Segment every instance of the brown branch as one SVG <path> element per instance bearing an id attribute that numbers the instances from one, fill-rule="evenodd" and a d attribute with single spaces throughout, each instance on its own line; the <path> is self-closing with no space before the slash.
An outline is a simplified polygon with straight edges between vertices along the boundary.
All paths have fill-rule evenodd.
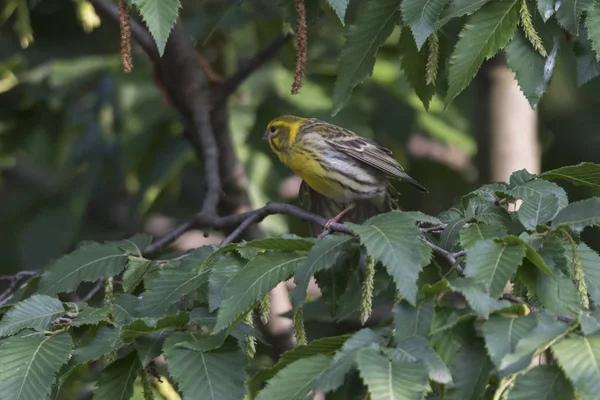
<path id="1" fill-rule="evenodd" d="M 81 301 L 85 302 L 89 302 L 93 297 L 96 294 L 104 287 L 105 278 L 101 278 L 92 289 L 92 290 L 83 297 Z"/>
<path id="2" fill-rule="evenodd" d="M 119 0 L 118 6 L 119 12 L 120 37 L 121 57 L 124 73 L 130 73 L 133 67 L 131 52 L 131 23 L 129 14 L 128 3 L 124 0 Z"/>
<path id="3" fill-rule="evenodd" d="M 509 301 L 513 303 L 526 305 L 532 312 L 536 312 L 540 309 L 528 303 L 522 298 L 513 295 L 509 293 L 504 293 L 502 296 L 503 299 Z M 563 315 L 555 315 L 557 319 L 563 322 L 570 323 L 576 321 L 575 317 Z"/>
<path id="4" fill-rule="evenodd" d="M 292 94 L 297 94 L 301 88 L 303 84 L 307 54 L 307 33 L 306 12 L 304 0 L 295 0 L 295 5 L 297 13 L 296 41 L 297 47 L 295 76 L 291 91 Z"/>
<path id="5" fill-rule="evenodd" d="M 0 294 L 0 306 L 6 303 L 12 296 L 20 283 L 26 283 L 21 280 L 24 278 L 31 278 L 36 276 L 40 273 L 37 271 L 21 271 L 13 275 L 5 276 L 0 276 L 0 280 L 9 280 L 10 282 L 9 287 L 5 291 Z"/>

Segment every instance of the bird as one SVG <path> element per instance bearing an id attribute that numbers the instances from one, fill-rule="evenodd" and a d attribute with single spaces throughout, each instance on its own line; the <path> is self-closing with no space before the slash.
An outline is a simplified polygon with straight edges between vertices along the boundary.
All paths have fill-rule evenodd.
<path id="1" fill-rule="evenodd" d="M 328 230 L 332 223 L 340 221 L 344 215 L 355 208 L 358 204 L 362 204 L 363 212 L 368 218 L 372 214 L 398 209 L 397 199 L 398 193 L 391 183 L 389 179 L 407 182 L 423 193 L 428 193 L 427 189 L 406 173 L 404 169 L 392 155 L 392 151 L 345 128 L 314 118 L 306 118 L 290 115 L 283 115 L 269 122 L 263 137 L 282 163 L 288 167 L 303 180 L 299 193 L 313 204 L 321 204 L 320 210 L 326 218 L 333 215 L 324 225 L 324 230 Z M 337 215 L 333 214 L 334 210 L 338 210 Z M 352 221 L 359 223 L 363 221 Z"/>

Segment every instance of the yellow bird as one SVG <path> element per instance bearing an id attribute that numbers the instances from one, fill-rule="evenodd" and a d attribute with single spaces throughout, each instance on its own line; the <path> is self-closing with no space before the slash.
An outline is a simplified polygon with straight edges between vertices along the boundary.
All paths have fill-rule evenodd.
<path id="1" fill-rule="evenodd" d="M 373 205 L 378 213 L 397 208 L 396 198 L 398 194 L 388 180 L 392 179 L 406 181 L 421 191 L 427 193 L 427 189 L 407 174 L 399 163 L 393 158 L 390 150 L 347 129 L 316 119 L 285 115 L 272 120 L 268 125 L 263 138 L 269 142 L 271 148 L 283 164 L 291 168 L 312 190 L 333 201 L 334 207 L 329 206 L 329 210 L 342 209 L 339 213 L 328 221 L 326 228 L 333 222 L 339 221 L 343 215 L 354 208 L 358 202 L 367 200 Z M 311 192 L 303 185 L 300 190 L 308 191 L 309 195 L 314 198 L 316 194 Z"/>

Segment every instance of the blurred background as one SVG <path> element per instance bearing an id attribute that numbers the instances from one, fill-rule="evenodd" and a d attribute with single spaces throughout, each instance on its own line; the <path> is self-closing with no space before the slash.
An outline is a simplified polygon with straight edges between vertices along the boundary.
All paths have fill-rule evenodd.
<path id="1" fill-rule="evenodd" d="M 82 240 L 115 240 L 143 230 L 158 238 L 199 210 L 205 188 L 202 165 L 186 139 L 180 115 L 157 85 L 152 63 L 134 41 L 132 73 L 124 74 L 120 60 L 118 25 L 83 0 L 3 0 L 0 31 L 0 275 L 38 269 L 71 250 Z M 308 59 L 304 85 L 299 95 L 290 95 L 295 59 L 294 40 L 282 40 L 281 49 L 251 74 L 213 115 L 225 127 L 216 135 L 229 135 L 239 162 L 227 163 L 228 175 L 236 179 L 236 194 L 249 200 L 227 208 L 227 196 L 222 213 L 263 206 L 266 201 L 297 202 L 298 179 L 277 160 L 261 137 L 269 120 L 283 114 L 316 117 L 346 127 L 391 148 L 408 173 L 431 190 L 429 196 L 401 186 L 401 207 L 435 215 L 447 209 L 479 184 L 508 179 L 511 171 L 526 168 L 532 173 L 585 161 L 600 162 L 600 81 L 595 79 L 578 88 L 584 79 L 573 69 L 572 51 L 560 50 L 550 88 L 533 112 L 500 57 L 486 63 L 471 86 L 444 111 L 443 92 L 433 98 L 427 112 L 401 72 L 398 44 L 399 27 L 378 53 L 373 76 L 355 89 L 349 102 L 336 117 L 331 117 L 333 88 L 344 31 L 332 10 L 321 6 L 318 13 L 308 16 Z M 182 0 L 182 22 L 194 41 L 199 60 L 215 87 L 250 61 L 257 52 L 291 30 L 295 15 L 273 1 L 216 1 Z M 307 236 L 307 226 L 299 220 L 274 215 L 260 224 L 265 236 L 291 232 Z M 221 241 L 222 233 L 190 231 L 176 242 L 174 251 Z M 570 200 L 594 194 L 587 189 L 567 186 Z M 447 37 L 454 37 L 464 19 L 444 26 Z M 352 1 L 346 20 L 351 22 L 361 1 Z M 453 43 L 443 43 L 443 48 L 450 49 Z M 589 244 L 599 249 L 596 239 Z"/>

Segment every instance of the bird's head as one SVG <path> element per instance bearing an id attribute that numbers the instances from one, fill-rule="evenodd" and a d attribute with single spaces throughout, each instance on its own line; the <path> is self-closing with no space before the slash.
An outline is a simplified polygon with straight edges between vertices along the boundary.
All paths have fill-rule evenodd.
<path id="1" fill-rule="evenodd" d="M 273 151 L 278 152 L 283 151 L 295 142 L 296 137 L 301 125 L 307 119 L 296 116 L 286 115 L 274 119 L 268 124 L 263 139 L 268 141 Z"/>

